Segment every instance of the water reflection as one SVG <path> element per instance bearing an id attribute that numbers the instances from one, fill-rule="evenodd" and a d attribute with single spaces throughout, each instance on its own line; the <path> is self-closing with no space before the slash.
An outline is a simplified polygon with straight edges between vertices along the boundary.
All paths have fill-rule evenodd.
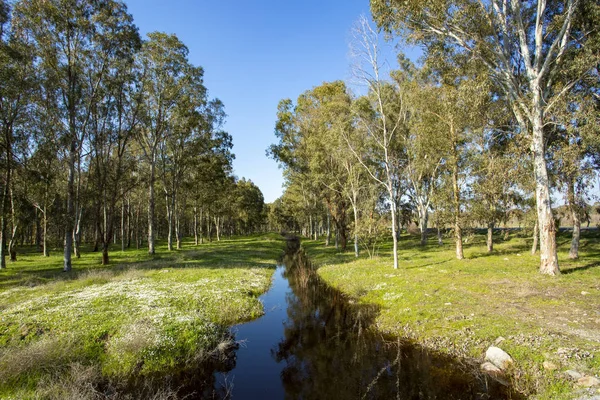
<path id="1" fill-rule="evenodd" d="M 284 267 L 278 267 L 272 288 L 261 299 L 265 307 L 265 316 L 235 328 L 236 340 L 248 340 L 244 345 L 230 354 L 236 354 L 221 371 L 232 369 L 228 374 L 215 374 L 217 381 L 211 396 L 238 399 L 270 398 L 303 399 L 515 399 L 522 398 L 510 389 L 479 374 L 477 366 L 465 361 L 430 352 L 419 346 L 394 338 L 384 337 L 373 329 L 372 325 L 380 310 L 374 305 L 352 303 L 338 291 L 326 285 L 319 277 L 296 240 L 288 240 L 288 250 L 283 260 Z"/>
<path id="2" fill-rule="evenodd" d="M 293 292 L 287 295 L 287 320 L 284 324 L 284 339 L 278 344 L 273 352 L 276 361 L 286 363 L 281 376 L 287 398 L 318 399 L 367 399 L 390 398 L 413 399 L 459 399 L 520 398 L 509 389 L 478 374 L 474 366 L 449 357 L 431 353 L 418 346 L 383 337 L 370 328 L 379 311 L 374 305 L 352 304 L 338 291 L 322 283 L 303 251 L 288 252 L 284 260 L 286 267 L 285 275 Z"/>

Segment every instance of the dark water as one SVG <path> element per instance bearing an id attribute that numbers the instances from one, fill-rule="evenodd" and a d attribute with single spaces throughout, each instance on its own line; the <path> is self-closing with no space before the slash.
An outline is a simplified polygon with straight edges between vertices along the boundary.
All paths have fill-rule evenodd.
<path id="1" fill-rule="evenodd" d="M 261 297 L 265 308 L 265 315 L 257 320 L 235 327 L 233 332 L 242 345 L 230 355 L 229 366 L 214 374 L 213 396 L 240 399 L 468 399 L 515 399 L 522 398 L 510 389 L 479 374 L 477 367 L 469 362 L 430 352 L 419 346 L 391 338 L 385 338 L 370 328 L 379 311 L 376 306 L 351 304 L 344 295 L 322 282 L 302 251 L 297 251 L 298 241 L 288 241 L 288 251 L 281 265 L 277 268 L 272 288 Z"/>

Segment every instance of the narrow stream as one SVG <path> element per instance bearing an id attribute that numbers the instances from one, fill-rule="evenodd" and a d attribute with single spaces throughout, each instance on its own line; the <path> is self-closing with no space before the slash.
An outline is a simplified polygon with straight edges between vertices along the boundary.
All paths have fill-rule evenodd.
<path id="1" fill-rule="evenodd" d="M 228 373 L 215 373 L 215 391 L 231 399 L 439 399 L 517 399 L 522 398 L 510 389 L 480 374 L 476 365 L 466 361 L 427 351 L 422 347 L 395 339 L 385 338 L 370 328 L 379 311 L 375 306 L 354 304 L 338 291 L 325 284 L 318 276 L 296 241 L 288 241 L 288 250 L 282 264 L 277 267 L 271 289 L 261 297 L 265 310 L 265 315 L 256 320 L 234 327 L 233 332 L 239 345 Z"/>

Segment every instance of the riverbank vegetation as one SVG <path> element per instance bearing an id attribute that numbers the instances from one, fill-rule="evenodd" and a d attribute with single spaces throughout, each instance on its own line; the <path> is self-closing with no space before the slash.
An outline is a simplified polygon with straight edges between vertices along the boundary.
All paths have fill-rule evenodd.
<path id="1" fill-rule="evenodd" d="M 197 248 L 190 238 L 183 242 L 183 249 L 160 257 L 148 255 L 146 250 L 115 251 L 113 265 L 102 267 L 100 254 L 84 251 L 77 267 L 67 274 L 60 272 L 61 255 L 42 258 L 32 248 L 8 269 L 0 271 L 0 398 L 7 398 L 96 398 L 113 393 L 112 398 L 127 398 L 127 390 L 137 391 L 133 398 L 149 397 L 164 391 L 165 398 L 176 393 L 182 383 L 173 378 L 169 387 L 167 377 L 203 368 L 219 359 L 231 345 L 229 326 L 262 316 L 263 308 L 257 297 L 269 288 L 276 261 L 285 247 L 278 235 L 209 242 Z M 212 390 L 212 370 L 204 378 L 196 371 L 196 389 Z M 158 250 L 166 253 L 166 242 L 159 243 Z M 201 379 L 206 379 L 205 389 L 199 383 Z"/>
<path id="2" fill-rule="evenodd" d="M 445 353 L 481 360 L 489 346 L 498 345 L 516 360 L 511 379 L 515 388 L 529 398 L 544 399 L 567 399 L 584 396 L 585 389 L 574 384 L 574 379 L 566 373 L 570 370 L 593 376 L 600 372 L 600 267 L 598 262 L 600 253 L 600 237 L 597 232 L 590 232 L 583 235 L 579 260 L 569 259 L 570 234 L 558 236 L 559 257 L 564 273 L 557 279 L 537 274 L 537 257 L 530 255 L 531 238 L 517 233 L 512 234 L 506 239 L 494 237 L 498 242 L 494 254 L 487 254 L 485 234 L 476 235 L 464 246 L 465 260 L 456 260 L 452 244 L 441 246 L 434 244 L 423 247 L 418 246 L 419 235 L 402 235 L 399 241 L 401 264 L 400 270 L 390 270 L 392 246 L 388 241 L 373 259 L 363 255 L 357 259 L 351 254 L 341 254 L 332 246 L 326 247 L 324 241 L 302 241 L 306 251 L 319 268 L 318 273 L 326 282 L 342 291 L 355 301 L 380 306 L 380 311 L 375 323 L 377 329 L 395 336 L 404 337 Z"/>

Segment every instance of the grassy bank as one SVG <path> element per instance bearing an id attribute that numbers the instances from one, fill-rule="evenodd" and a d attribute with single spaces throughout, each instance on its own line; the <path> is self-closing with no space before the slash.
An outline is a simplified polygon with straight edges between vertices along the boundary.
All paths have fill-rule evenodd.
<path id="1" fill-rule="evenodd" d="M 62 273 L 59 253 L 49 259 L 32 252 L 20 254 L 17 262 L 8 264 L 8 269 L 0 271 L 0 398 L 94 398 L 98 385 L 103 385 L 104 390 L 117 391 L 132 380 L 175 372 L 184 367 L 199 364 L 214 355 L 226 339 L 229 325 L 261 316 L 263 309 L 257 297 L 269 287 L 276 260 L 284 248 L 279 236 L 270 235 L 257 237 L 209 243 L 196 247 L 191 243 L 184 243 L 183 250 L 168 252 L 164 246 L 157 249 L 157 256 L 149 257 L 145 249 L 112 252 L 111 256 L 112 266 L 100 266 L 101 254 L 84 251 L 81 259 L 75 260 L 72 273 Z"/>
<path id="2" fill-rule="evenodd" d="M 600 375 L 600 235 L 596 232 L 587 232 L 581 243 L 580 260 L 568 260 L 569 234 L 559 237 L 562 276 L 555 278 L 538 274 L 539 256 L 530 255 L 531 240 L 513 235 L 506 241 L 500 240 L 492 254 L 487 254 L 483 236 L 475 236 L 465 247 L 465 260 L 455 260 L 452 240 L 447 238 L 444 246 L 438 246 L 436 241 L 423 248 L 419 247 L 417 238 L 403 236 L 400 242 L 400 269 L 393 270 L 390 246 L 384 245 L 375 259 L 368 259 L 365 254 L 356 260 L 352 252 L 337 254 L 333 246 L 327 247 L 320 241 L 304 241 L 303 245 L 319 268 L 318 272 L 327 282 L 361 302 L 377 304 L 382 309 L 376 323 L 381 331 L 412 338 L 440 351 L 482 360 L 487 347 L 496 343 L 514 358 L 517 367 L 512 379 L 517 389 L 532 398 L 543 399 L 575 398 L 592 393 L 598 395 L 597 389 L 579 389 L 565 374 L 565 370 L 574 370 L 587 375 Z"/>

